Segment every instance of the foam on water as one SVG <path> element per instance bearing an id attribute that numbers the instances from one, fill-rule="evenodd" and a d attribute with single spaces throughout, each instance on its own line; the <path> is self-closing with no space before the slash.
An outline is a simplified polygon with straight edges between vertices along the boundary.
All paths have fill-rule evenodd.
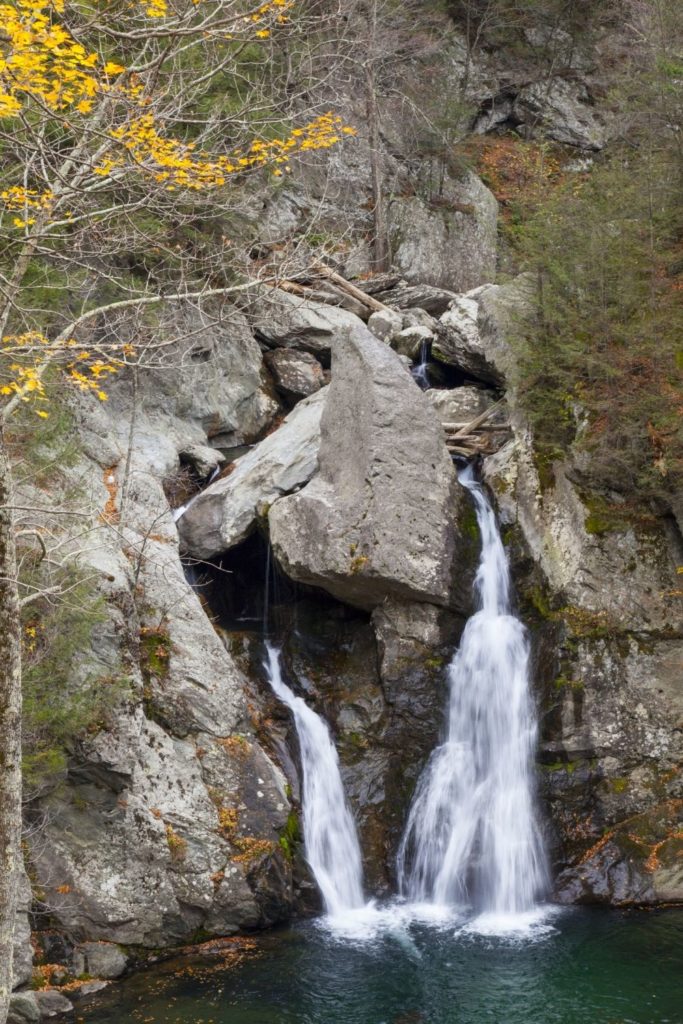
<path id="1" fill-rule="evenodd" d="M 483 547 L 474 587 L 480 608 L 467 622 L 459 648 L 449 668 L 450 698 L 445 740 L 434 751 L 418 783 L 397 859 L 400 892 L 411 901 L 464 908 L 492 933 L 508 933 L 517 917 L 521 933 L 528 915 L 536 912 L 536 902 L 545 885 L 545 857 L 534 811 L 532 766 L 536 743 L 536 722 L 529 684 L 529 644 L 523 624 L 511 613 L 508 563 L 492 507 L 469 466 L 458 477 L 473 497 Z"/>

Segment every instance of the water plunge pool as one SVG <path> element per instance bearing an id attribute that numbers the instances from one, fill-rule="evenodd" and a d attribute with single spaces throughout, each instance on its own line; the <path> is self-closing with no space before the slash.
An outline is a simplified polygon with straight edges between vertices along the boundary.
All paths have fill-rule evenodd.
<path id="1" fill-rule="evenodd" d="M 231 940 L 220 954 L 191 956 L 167 961 L 114 985 L 77 1010 L 77 1019 L 85 1024 L 394 1024 L 683 1024 L 683 911 L 625 912 L 586 908 L 552 911 L 545 923 L 509 937 L 480 934 L 446 921 L 427 923 L 412 919 L 395 904 L 337 932 L 322 919 L 244 939 Z"/>

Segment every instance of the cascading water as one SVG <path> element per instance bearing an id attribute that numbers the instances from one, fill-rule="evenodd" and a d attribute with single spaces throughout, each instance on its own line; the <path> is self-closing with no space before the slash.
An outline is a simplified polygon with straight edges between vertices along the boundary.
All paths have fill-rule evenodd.
<path id="1" fill-rule="evenodd" d="M 335 915 L 364 906 L 361 854 L 354 820 L 346 800 L 340 773 L 338 756 L 325 722 L 282 681 L 279 650 L 267 642 L 267 659 L 264 663 L 273 692 L 292 710 L 300 747 L 303 782 L 302 800 L 304 841 L 307 860 L 321 892 L 327 914 Z"/>
<path id="2" fill-rule="evenodd" d="M 411 373 L 414 379 L 418 385 L 423 391 L 431 388 L 428 372 L 428 367 L 430 351 L 430 344 L 426 341 L 422 341 L 420 345 L 419 362 L 412 368 Z"/>
<path id="3" fill-rule="evenodd" d="M 418 783 L 398 855 L 397 864 L 401 893 L 414 901 L 454 906 L 494 915 L 515 915 L 532 910 L 545 882 L 545 859 L 533 807 L 532 765 L 537 726 L 529 690 L 529 645 L 523 624 L 510 613 L 510 584 L 507 560 L 493 511 L 470 465 L 459 473 L 459 482 L 472 493 L 483 547 L 474 587 L 480 609 L 467 621 L 459 649 L 450 666 L 450 703 L 445 741 L 434 751 Z"/>

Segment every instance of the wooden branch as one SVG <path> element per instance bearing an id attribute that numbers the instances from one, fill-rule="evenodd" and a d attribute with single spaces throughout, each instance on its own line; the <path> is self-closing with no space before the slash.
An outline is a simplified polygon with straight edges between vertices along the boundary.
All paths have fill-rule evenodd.
<path id="1" fill-rule="evenodd" d="M 505 400 L 501 399 L 485 411 L 459 430 L 453 435 L 453 439 L 459 438 L 467 435 L 477 429 L 491 417 L 495 411 L 501 407 Z"/>
<path id="2" fill-rule="evenodd" d="M 476 428 L 476 431 L 492 433 L 503 432 L 511 430 L 511 424 L 508 422 L 501 424 L 483 424 Z M 454 431 L 460 431 L 471 426 L 466 423 L 443 423 L 442 426 L 447 432 Z"/>
<path id="3" fill-rule="evenodd" d="M 344 279 L 342 276 L 326 267 L 322 266 L 316 266 L 316 270 L 321 276 L 326 278 L 335 284 L 348 294 L 374 312 L 379 311 L 389 311 L 391 308 L 374 298 Z"/>

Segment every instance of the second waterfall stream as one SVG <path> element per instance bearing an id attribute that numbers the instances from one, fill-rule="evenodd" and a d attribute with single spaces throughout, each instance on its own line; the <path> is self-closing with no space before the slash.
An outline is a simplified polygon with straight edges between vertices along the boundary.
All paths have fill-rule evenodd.
<path id="1" fill-rule="evenodd" d="M 459 482 L 472 493 L 483 547 L 474 586 L 479 610 L 467 621 L 458 650 L 449 668 L 450 697 L 444 741 L 434 750 L 417 785 L 396 863 L 401 893 L 411 901 L 451 907 L 473 914 L 506 919 L 532 911 L 545 885 L 545 856 L 534 811 L 533 764 L 536 742 L 536 720 L 530 693 L 528 640 L 524 626 L 511 612 L 509 568 L 494 512 L 470 465 L 459 472 Z"/>
<path id="2" fill-rule="evenodd" d="M 279 651 L 268 642 L 266 669 L 271 687 L 275 693 L 290 709 L 293 715 L 300 748 L 302 775 L 302 802 L 303 830 L 306 858 L 323 897 L 326 912 L 333 916 L 364 906 L 361 854 L 354 820 L 346 800 L 340 773 L 338 756 L 327 726 L 323 719 L 307 706 L 303 699 L 294 694 L 282 679 Z"/>

